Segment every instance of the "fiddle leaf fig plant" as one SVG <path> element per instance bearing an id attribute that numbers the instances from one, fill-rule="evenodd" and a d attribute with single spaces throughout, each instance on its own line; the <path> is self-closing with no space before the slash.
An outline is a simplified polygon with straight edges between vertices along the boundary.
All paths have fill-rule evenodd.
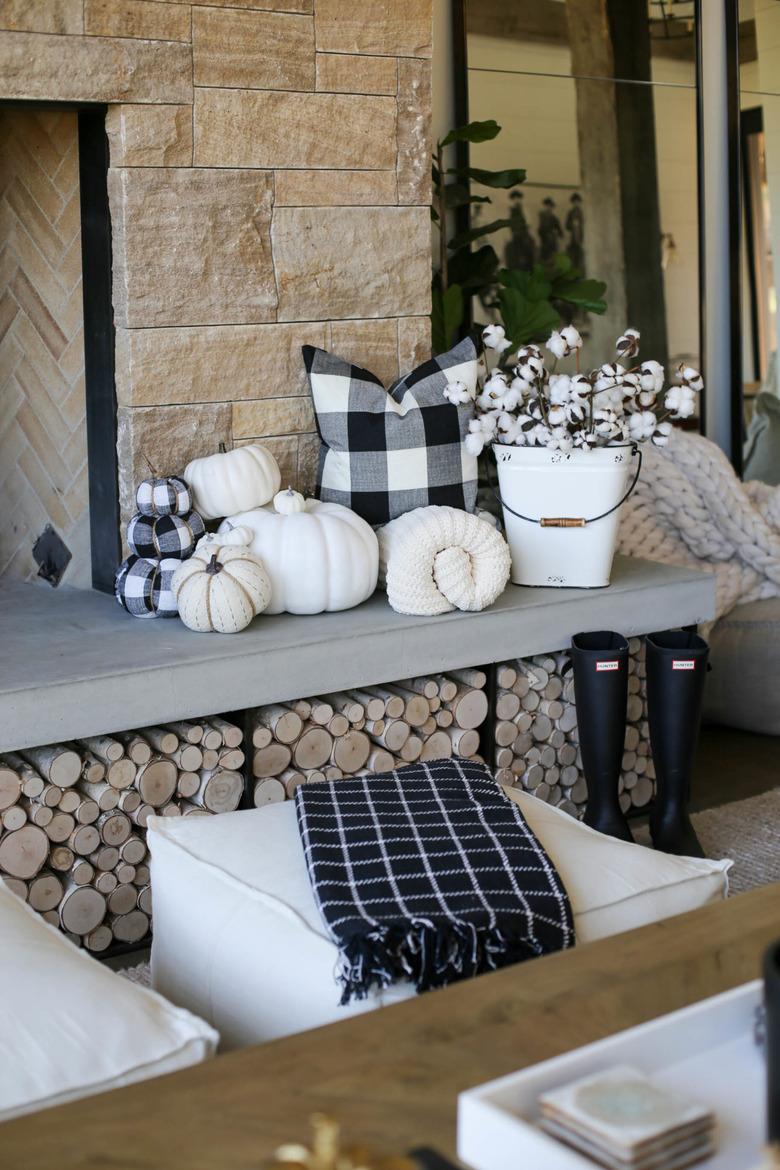
<path id="1" fill-rule="evenodd" d="M 434 273 L 432 288 L 432 335 L 435 352 L 442 352 L 449 347 L 464 321 L 466 298 L 493 284 L 499 265 L 497 253 L 490 244 L 484 243 L 475 251 L 471 251 L 471 244 L 509 225 L 509 219 L 498 219 L 471 227 L 464 232 L 452 234 L 453 212 L 460 207 L 491 202 L 490 197 L 473 193 L 470 186 L 472 181 L 488 187 L 509 189 L 525 181 L 525 171 L 519 168 L 495 172 L 464 166 L 444 167 L 444 152 L 446 147 L 456 142 L 480 143 L 494 139 L 502 128 L 493 120 L 472 122 L 452 130 L 436 143 L 432 168 L 433 200 L 430 214 L 439 231 L 438 271 Z"/>
<path id="2" fill-rule="evenodd" d="M 452 234 L 452 213 L 461 207 L 492 202 L 488 195 L 474 193 L 471 183 L 496 190 L 515 188 L 524 182 L 527 173 L 521 167 L 494 171 L 468 166 L 444 167 L 444 148 L 455 142 L 481 143 L 496 138 L 502 128 L 492 119 L 470 123 L 452 130 L 435 144 L 432 172 L 433 196 L 431 217 L 438 230 L 438 267 L 432 279 L 432 339 L 434 352 L 446 352 L 463 327 L 469 297 L 477 296 L 500 316 L 508 340 L 516 347 L 540 340 L 560 324 L 562 317 L 570 321 L 578 310 L 602 315 L 606 310 L 605 282 L 586 278 L 565 253 L 559 253 L 550 260 L 527 270 L 500 268 L 497 250 L 483 238 L 512 225 L 512 219 L 498 218 Z"/>

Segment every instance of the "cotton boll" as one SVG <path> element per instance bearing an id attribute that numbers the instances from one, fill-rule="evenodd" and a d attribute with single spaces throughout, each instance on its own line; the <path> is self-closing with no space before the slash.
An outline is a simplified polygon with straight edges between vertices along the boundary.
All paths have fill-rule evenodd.
<path id="1" fill-rule="evenodd" d="M 548 420 L 550 425 L 554 427 L 561 426 L 565 424 L 568 418 L 568 413 L 565 406 L 551 406 L 548 410 Z"/>
<path id="2" fill-rule="evenodd" d="M 478 457 L 482 452 L 485 446 L 485 437 L 480 433 L 469 433 L 464 440 L 464 445 L 467 452 L 474 457 Z"/>
<path id="3" fill-rule="evenodd" d="M 583 428 L 576 430 L 573 434 L 573 443 L 575 448 L 589 450 L 597 445 L 597 437 L 594 433 Z"/>
<path id="4" fill-rule="evenodd" d="M 523 377 L 521 373 L 516 373 L 509 385 L 511 388 L 517 390 L 520 397 L 526 397 L 537 392 L 534 383 Z"/>
<path id="5" fill-rule="evenodd" d="M 499 400 L 502 409 L 506 411 L 514 411 L 519 405 L 521 398 L 519 391 L 517 389 L 510 387 Z"/>
<path id="6" fill-rule="evenodd" d="M 658 424 L 655 434 L 652 437 L 653 444 L 660 447 L 667 445 L 673 429 L 672 424 L 667 421 Z"/>
<path id="7" fill-rule="evenodd" d="M 559 332 L 568 347 L 568 352 L 572 352 L 578 349 L 582 348 L 583 342 L 581 336 L 576 328 L 572 325 L 568 325 Z"/>
<path id="8" fill-rule="evenodd" d="M 557 331 L 553 331 L 548 339 L 546 343 L 546 348 L 552 353 L 555 358 L 560 359 L 564 358 L 569 352 L 566 342 L 561 333 Z"/>
<path id="9" fill-rule="evenodd" d="M 541 350 L 534 345 L 520 347 L 516 355 L 517 375 L 531 381 L 541 378 L 545 372 L 544 359 Z"/>
<path id="10" fill-rule="evenodd" d="M 554 405 L 562 405 L 569 401 L 571 393 L 571 378 L 565 374 L 552 374 L 549 379 L 547 392 L 550 402 Z"/>
<path id="11" fill-rule="evenodd" d="M 636 441 L 644 441 L 652 436 L 656 430 L 657 422 L 656 415 L 651 411 L 638 411 L 628 416 L 628 427 L 629 437 Z"/>
<path id="12" fill-rule="evenodd" d="M 472 396 L 466 384 L 458 380 L 451 381 L 443 392 L 444 396 L 454 405 L 464 405 L 471 401 Z"/>
<path id="13" fill-rule="evenodd" d="M 606 390 L 614 387 L 621 382 L 626 372 L 623 366 L 619 363 L 605 363 L 598 370 L 594 388 L 598 392 Z"/>
<path id="14" fill-rule="evenodd" d="M 681 363 L 677 368 L 676 375 L 679 381 L 683 383 L 691 392 L 698 393 L 702 391 L 704 385 L 702 375 L 693 367 Z"/>
<path id="15" fill-rule="evenodd" d="M 541 446 L 547 446 L 552 436 L 549 428 L 546 425 L 539 423 L 531 430 L 526 433 L 530 444 Z"/>
<path id="16" fill-rule="evenodd" d="M 657 395 L 663 389 L 664 379 L 664 371 L 663 366 L 658 362 L 653 360 L 649 360 L 642 363 L 640 369 L 640 386 L 643 391 L 651 392 Z"/>
<path id="17" fill-rule="evenodd" d="M 572 437 L 566 428 L 562 426 L 552 427 L 551 435 L 548 443 L 548 447 L 553 450 L 559 450 L 564 453 L 570 452 L 573 446 L 573 441 Z"/>
<path id="18" fill-rule="evenodd" d="M 490 324 L 483 330 L 482 337 L 485 346 L 500 353 L 511 347 L 511 342 L 507 340 L 503 326 L 496 324 Z"/>
<path id="19" fill-rule="evenodd" d="M 498 413 L 491 413 L 482 416 L 477 420 L 481 431 L 484 437 L 489 440 L 495 435 L 497 427 L 498 417 Z"/>
<path id="20" fill-rule="evenodd" d="M 674 413 L 674 417 L 679 418 L 691 417 L 696 411 L 696 398 L 693 390 L 688 385 L 682 385 L 669 388 L 664 401 L 666 408 Z"/>
<path id="21" fill-rule="evenodd" d="M 619 357 L 626 358 L 632 358 L 638 355 L 640 335 L 636 329 L 632 328 L 628 328 L 618 339 L 616 343 L 616 352 Z"/>

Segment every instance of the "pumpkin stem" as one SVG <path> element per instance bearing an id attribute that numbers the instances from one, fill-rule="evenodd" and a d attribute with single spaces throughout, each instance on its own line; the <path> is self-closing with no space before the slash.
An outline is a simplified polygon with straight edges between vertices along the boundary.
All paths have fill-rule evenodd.
<path id="1" fill-rule="evenodd" d="M 218 561 L 217 553 L 213 553 L 206 567 L 206 572 L 210 574 L 216 574 L 221 571 L 222 567 Z"/>

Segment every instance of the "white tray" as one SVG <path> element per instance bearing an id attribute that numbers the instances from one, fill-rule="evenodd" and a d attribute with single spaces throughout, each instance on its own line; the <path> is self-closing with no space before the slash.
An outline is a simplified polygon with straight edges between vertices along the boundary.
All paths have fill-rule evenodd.
<path id="1" fill-rule="evenodd" d="M 718 1119 L 717 1154 L 697 1164 L 704 1170 L 752 1170 L 760 1163 L 765 1132 L 766 1062 L 754 1039 L 755 1010 L 761 1001 L 763 983 L 759 980 L 550 1060 L 461 1093 L 458 1106 L 458 1156 L 476 1170 L 593 1170 L 595 1163 L 538 1129 L 537 1101 L 540 1093 L 617 1064 L 631 1064 L 666 1086 L 713 1109 Z"/>

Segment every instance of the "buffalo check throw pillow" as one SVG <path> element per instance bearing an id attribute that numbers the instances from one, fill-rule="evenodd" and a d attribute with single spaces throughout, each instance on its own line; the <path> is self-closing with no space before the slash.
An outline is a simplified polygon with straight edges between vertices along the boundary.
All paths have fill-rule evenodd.
<path id="1" fill-rule="evenodd" d="M 457 407 L 445 399 L 443 392 L 449 382 L 460 381 L 474 394 L 478 375 L 478 354 L 474 340 L 466 338 L 448 352 L 427 361 L 386 389 L 375 375 L 321 349 L 308 346 L 302 347 L 321 441 L 318 481 L 318 499 L 348 506 L 372 525 L 380 525 L 414 509 L 430 505 L 446 505 L 468 511 L 475 510 L 477 487 L 477 462 L 462 445 L 475 412 L 473 400 Z"/>

